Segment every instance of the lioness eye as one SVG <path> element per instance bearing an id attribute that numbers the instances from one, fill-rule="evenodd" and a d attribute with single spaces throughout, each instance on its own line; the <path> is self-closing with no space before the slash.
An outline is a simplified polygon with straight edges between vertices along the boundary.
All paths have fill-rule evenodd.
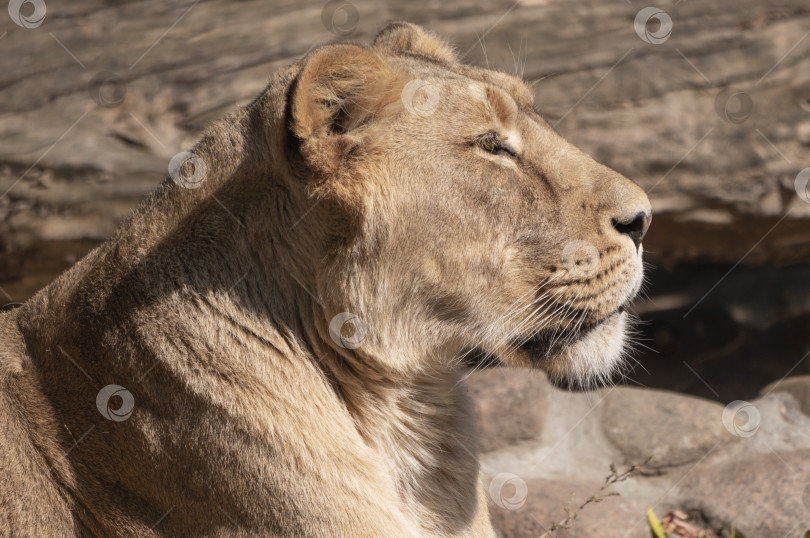
<path id="1" fill-rule="evenodd" d="M 489 132 L 482 135 L 478 138 L 478 145 L 484 150 L 491 154 L 501 156 L 512 158 L 517 158 L 516 152 L 511 148 L 502 142 L 496 133 L 492 132 Z"/>
<path id="2" fill-rule="evenodd" d="M 493 149 L 490 153 L 501 156 L 506 156 L 512 158 L 518 157 L 512 150 L 505 146 L 498 146 Z"/>

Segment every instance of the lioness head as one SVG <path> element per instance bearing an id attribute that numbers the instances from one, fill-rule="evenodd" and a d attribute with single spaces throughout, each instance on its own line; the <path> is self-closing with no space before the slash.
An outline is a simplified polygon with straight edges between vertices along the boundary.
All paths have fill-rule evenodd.
<path id="1" fill-rule="evenodd" d="M 628 320 L 624 309 L 642 284 L 641 242 L 652 217 L 646 194 L 632 181 L 598 163 L 566 141 L 535 111 L 532 91 L 519 79 L 503 72 L 463 65 L 446 44 L 416 26 L 396 22 L 382 31 L 370 47 L 343 44 L 320 47 L 303 60 L 287 93 L 286 121 L 290 133 L 282 149 L 290 168 L 285 181 L 290 200 L 299 200 L 288 242 L 307 246 L 297 251 L 295 265 L 304 286 L 312 286 L 320 304 L 314 307 L 314 326 L 326 342 L 344 356 L 394 372 L 470 363 L 470 359 L 543 368 L 553 379 L 586 382 L 607 378 L 621 362 Z"/>

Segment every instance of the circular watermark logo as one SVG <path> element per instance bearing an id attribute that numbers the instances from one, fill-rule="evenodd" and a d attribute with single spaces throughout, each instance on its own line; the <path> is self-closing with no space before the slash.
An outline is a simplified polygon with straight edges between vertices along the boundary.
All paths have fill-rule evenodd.
<path id="1" fill-rule="evenodd" d="M 111 108 L 119 106 L 124 100 L 126 95 L 126 83 L 121 77 L 114 73 L 110 72 L 100 72 L 93 76 L 88 85 L 88 92 L 93 100 L 99 105 L 106 108 Z"/>
<path id="2" fill-rule="evenodd" d="M 322 23 L 327 30 L 337 35 L 343 36 L 351 33 L 356 28 L 360 17 L 359 12 L 354 4 L 346 0 L 329 0 L 324 6 L 321 13 L 321 17 Z"/>
<path id="3" fill-rule="evenodd" d="M 724 409 L 722 415 L 722 421 L 726 429 L 733 435 L 746 438 L 754 435 L 758 429 L 760 424 L 760 414 L 757 408 L 752 404 L 746 401 L 736 400 L 727 405 Z"/>
<path id="4" fill-rule="evenodd" d="M 407 83 L 404 87 L 401 94 L 401 99 L 403 104 L 408 111 L 422 117 L 427 117 L 434 113 L 439 103 L 440 97 L 438 88 L 429 82 L 419 79 L 415 79 Z"/>
<path id="5" fill-rule="evenodd" d="M 340 346 L 347 349 L 355 349 L 361 346 L 367 334 L 367 326 L 363 319 L 353 313 L 345 312 L 341 312 L 332 318 L 329 325 L 329 330 L 330 336 L 335 343 Z"/>
<path id="6" fill-rule="evenodd" d="M 190 152 L 180 152 L 171 159 L 168 169 L 169 175 L 176 184 L 182 187 L 191 189 L 198 188 L 205 180 L 207 172 L 207 167 L 203 159 L 197 155 Z"/>
<path id="7" fill-rule="evenodd" d="M 501 508 L 511 510 L 516 510 L 522 507 L 527 499 L 528 489 L 526 482 L 518 476 L 513 473 L 504 473 L 500 473 L 493 478 L 489 486 L 489 493 L 492 500 L 495 504 Z"/>
<path id="8" fill-rule="evenodd" d="M 131 415 L 134 408 L 134 396 L 125 388 L 115 384 L 111 384 L 104 387 L 98 392 L 96 400 L 96 405 L 99 411 L 106 419 L 117 422 L 122 422 L 128 419 Z M 121 402 L 119 408 L 111 408 L 114 403 L 110 401 L 115 397 L 120 398 Z"/>
<path id="9" fill-rule="evenodd" d="M 810 181 L 810 167 L 808 167 L 799 172 L 799 173 L 796 177 L 794 185 L 798 195 L 805 203 L 810 203 L 810 190 L 808 189 Z"/>
<path id="10" fill-rule="evenodd" d="M 31 29 L 39 27 L 44 21 L 46 14 L 46 6 L 44 0 L 10 0 L 8 6 L 8 13 L 13 22 L 19 26 L 24 28 Z"/>
<path id="11" fill-rule="evenodd" d="M 720 118 L 729 123 L 738 124 L 742 123 L 749 118 L 753 110 L 753 102 L 750 96 L 745 92 L 737 88 L 729 87 L 720 91 L 716 97 L 715 102 L 715 109 Z"/>
<path id="12" fill-rule="evenodd" d="M 579 277 L 589 277 L 594 275 L 598 271 L 600 263 L 600 255 L 598 249 L 594 246 L 587 242 L 582 240 L 575 240 L 566 244 L 562 252 L 562 262 L 567 271 Z"/>
<path id="13" fill-rule="evenodd" d="M 637 35 L 645 42 L 651 44 L 661 44 L 667 41 L 671 36 L 673 24 L 669 14 L 657 7 L 647 7 L 640 10 L 637 14 L 634 21 L 634 28 Z M 658 27 L 653 30 L 656 23 Z"/>

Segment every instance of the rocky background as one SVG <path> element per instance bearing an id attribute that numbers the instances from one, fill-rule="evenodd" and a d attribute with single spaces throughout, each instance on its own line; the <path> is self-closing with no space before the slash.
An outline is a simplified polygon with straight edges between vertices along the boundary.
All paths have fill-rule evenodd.
<path id="1" fill-rule="evenodd" d="M 408 19 L 451 39 L 466 61 L 521 74 L 534 84 L 537 103 L 555 129 L 601 161 L 639 182 L 651 197 L 655 215 L 645 246 L 651 266 L 646 297 L 637 304 L 640 324 L 635 369 L 622 385 L 586 394 L 553 389 L 540 374 L 492 370 L 474 374 L 470 381 L 481 421 L 483 458 L 495 523 L 503 536 L 538 536 L 599 491 L 613 463 L 619 475 L 635 463 L 640 469 L 602 491 L 621 493 L 584 507 L 569 530 L 551 531 L 552 536 L 649 536 L 646 508 L 667 519 L 670 536 L 688 536 L 702 528 L 727 537 L 733 524 L 748 537 L 799 536 L 810 526 L 810 386 L 810 336 L 810 191 L 810 97 L 810 5 L 804 0 L 662 1 L 640 15 L 648 4 L 623 0 L 545 0 L 386 2 L 378 0 L 194 2 L 13 0 L 0 24 L 0 303 L 23 301 L 111 233 L 121 219 L 165 176 L 170 157 L 187 148 L 207 122 L 252 99 L 275 69 L 296 60 L 317 44 L 343 39 L 366 41 L 389 19 Z"/>

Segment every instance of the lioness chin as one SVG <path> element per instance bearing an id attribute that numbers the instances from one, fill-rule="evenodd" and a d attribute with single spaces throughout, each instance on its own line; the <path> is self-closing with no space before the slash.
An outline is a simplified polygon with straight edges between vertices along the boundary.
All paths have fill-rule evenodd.
<path id="1" fill-rule="evenodd" d="M 517 77 L 462 64 L 447 45 L 414 25 L 397 22 L 383 29 L 371 46 L 341 44 L 322 47 L 275 75 L 257 100 L 211 126 L 182 165 L 145 201 L 111 238 L 19 308 L 0 313 L 0 536 L 75 536 L 286 535 L 299 536 L 489 536 L 493 534 L 480 481 L 472 422 L 462 378 L 470 363 L 543 368 L 555 380 L 606 379 L 621 361 L 626 321 L 624 307 L 642 283 L 641 240 L 650 222 L 650 204 L 638 186 L 569 145 L 534 111 L 532 92 Z"/>

